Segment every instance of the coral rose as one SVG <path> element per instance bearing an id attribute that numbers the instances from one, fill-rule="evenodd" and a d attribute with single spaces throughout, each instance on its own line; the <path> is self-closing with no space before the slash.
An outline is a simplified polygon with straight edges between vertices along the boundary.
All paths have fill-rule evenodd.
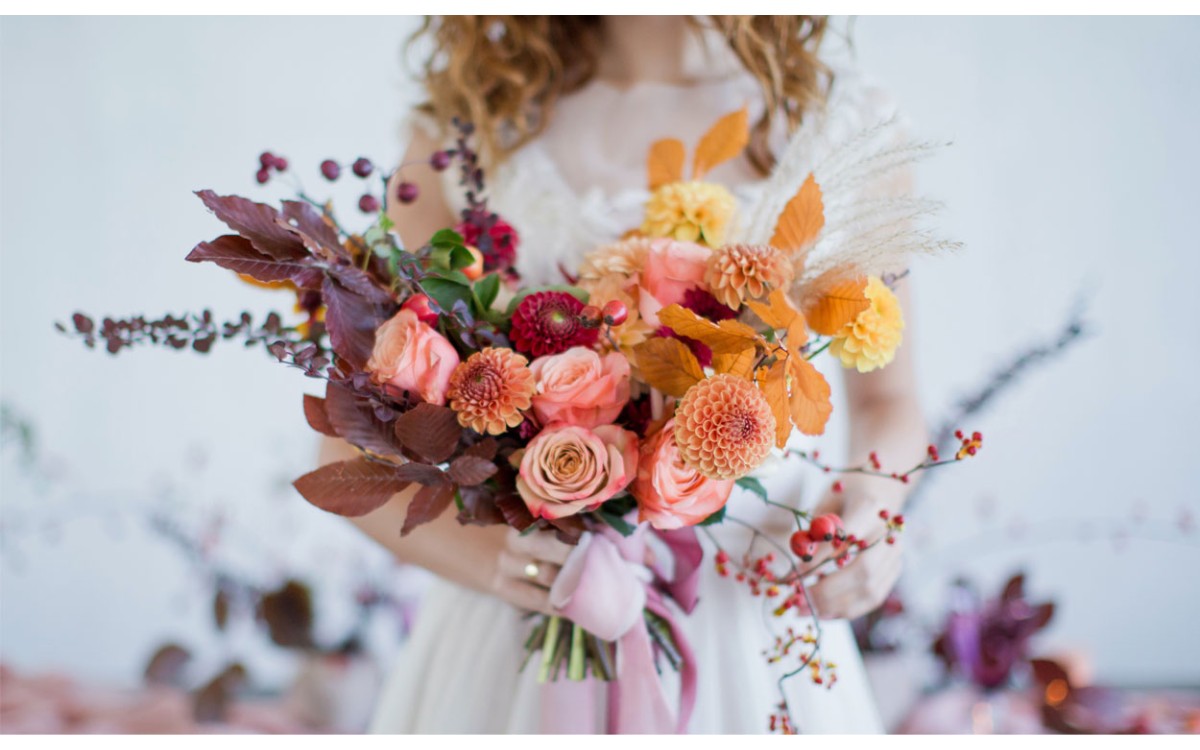
<path id="1" fill-rule="evenodd" d="M 691 242 L 681 242 L 659 239 L 651 242 L 649 250 L 644 260 L 640 281 L 639 310 L 641 317 L 652 327 L 659 327 L 658 311 L 671 304 L 682 303 L 688 291 L 700 287 L 705 276 L 711 250 Z"/>
<path id="2" fill-rule="evenodd" d="M 529 365 L 536 381 L 537 391 L 532 400 L 534 414 L 542 424 L 562 423 L 590 428 L 614 422 L 630 398 L 630 365 L 625 356 L 615 352 L 602 356 L 585 347 L 573 347 L 564 353 L 537 358 Z"/>
<path id="3" fill-rule="evenodd" d="M 516 487 L 529 510 L 537 518 L 557 519 L 594 509 L 624 489 L 636 475 L 638 460 L 638 447 L 636 434 L 612 425 L 605 425 L 592 430 L 574 425 L 552 425 L 542 430 L 529 444 L 522 455 Z"/>
<path id="4" fill-rule="evenodd" d="M 659 432 L 641 445 L 638 473 L 630 491 L 638 502 L 640 521 L 648 521 L 654 528 L 667 530 L 696 525 L 724 507 L 735 485 L 735 479 L 719 480 L 706 477 L 683 459 L 675 440 L 674 420 L 669 420 Z"/>
<path id="5" fill-rule="evenodd" d="M 723 243 L 726 230 L 736 208 L 736 200 L 726 188 L 718 184 L 696 181 L 667 183 L 654 191 L 647 203 L 642 232 L 649 237 L 665 237 L 683 241 L 702 243 L 711 247 L 718 247 Z"/>
<path id="6" fill-rule="evenodd" d="M 892 290 L 877 277 L 870 277 L 864 293 L 871 305 L 859 314 L 856 319 L 834 335 L 830 347 L 830 353 L 840 359 L 845 368 L 854 368 L 863 373 L 884 367 L 891 362 L 901 342 L 904 325 L 902 310 L 898 300 Z"/>
<path id="7" fill-rule="evenodd" d="M 439 405 L 444 404 L 451 375 L 460 362 L 459 355 L 447 339 L 421 320 L 416 312 L 410 309 L 402 309 L 376 331 L 374 347 L 366 367 L 375 383 L 386 384 L 417 394 L 425 401 Z"/>

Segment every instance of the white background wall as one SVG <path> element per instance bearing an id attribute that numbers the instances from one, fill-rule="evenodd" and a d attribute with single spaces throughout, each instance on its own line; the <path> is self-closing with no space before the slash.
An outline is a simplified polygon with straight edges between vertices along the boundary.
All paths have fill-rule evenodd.
<path id="1" fill-rule="evenodd" d="M 361 569 L 383 576 L 385 561 L 339 521 L 309 509 L 285 484 L 312 463 L 316 442 L 300 415 L 300 394 L 315 385 L 255 353 L 219 346 L 209 358 L 146 349 L 111 358 L 54 334 L 50 325 L 76 309 L 117 314 L 213 308 L 218 315 L 269 309 L 274 300 L 231 281 L 225 272 L 182 262 L 191 245 L 222 230 L 190 192 L 201 187 L 270 198 L 285 191 L 253 185 L 256 155 L 265 147 L 286 155 L 311 188 L 319 160 L 367 154 L 387 164 L 401 153 L 396 121 L 416 94 L 399 65 L 411 18 L 4 19 L 0 27 L 0 253 L 0 398 L 30 418 L 57 481 L 39 483 L 9 448 L 3 466 L 0 658 L 25 668 L 59 667 L 105 679 L 133 680 L 153 643 L 175 637 L 222 656 L 208 632 L 204 602 L 179 556 L 141 524 L 134 509 L 170 505 L 191 518 L 220 510 L 230 529 L 217 554 L 266 580 L 285 567 L 313 577 L 330 606 L 329 633 L 346 614 L 344 590 Z M 961 256 L 918 264 L 915 339 L 927 412 L 933 418 L 1022 346 L 1055 331 L 1081 288 L 1089 289 L 1096 334 L 1058 363 L 1030 378 L 973 427 L 987 434 L 982 457 L 941 477 L 914 522 L 910 596 L 934 612 L 947 580 L 965 573 L 993 585 L 1019 565 L 1029 569 L 1034 594 L 1055 596 L 1061 608 L 1046 643 L 1089 651 L 1102 679 L 1127 683 L 1200 684 L 1200 645 L 1193 636 L 1200 607 L 1197 536 L 1182 544 L 1173 524 L 1184 510 L 1200 516 L 1194 459 L 1197 416 L 1197 205 L 1200 20 L 861 18 L 853 35 L 861 64 L 894 91 L 923 137 L 953 139 L 955 146 L 919 169 L 922 188 L 947 202 L 944 232 L 967 243 Z M 1078 540 L 1117 524 L 1133 537 L 1120 552 L 1107 542 Z M 281 674 L 287 665 L 260 653 L 251 662 Z M 233 648 L 256 649 L 249 636 Z"/>

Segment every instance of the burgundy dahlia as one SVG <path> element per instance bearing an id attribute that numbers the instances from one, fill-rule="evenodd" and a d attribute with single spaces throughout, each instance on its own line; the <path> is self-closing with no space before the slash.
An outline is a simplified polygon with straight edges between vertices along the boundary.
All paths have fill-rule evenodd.
<path id="1" fill-rule="evenodd" d="M 737 312 L 721 302 L 709 292 L 698 288 L 692 288 L 685 291 L 681 306 L 695 313 L 700 316 L 716 322 L 737 317 Z"/>
<path id="2" fill-rule="evenodd" d="M 579 346 L 591 347 L 597 341 L 599 329 L 586 327 L 581 317 L 584 304 L 567 292 L 545 291 L 530 294 L 519 303 L 514 312 L 510 337 L 516 350 L 532 357 L 561 353 L 572 347 Z"/>
<path id="3" fill-rule="evenodd" d="M 470 220 L 462 221 L 454 228 L 463 238 L 465 244 L 478 248 L 484 256 L 485 271 L 510 268 L 515 262 L 518 242 L 518 236 L 516 230 L 504 220 L 493 214 L 489 216 L 472 216 Z"/>
<path id="4" fill-rule="evenodd" d="M 677 339 L 684 343 L 690 350 L 696 358 L 701 367 L 709 367 L 712 363 L 713 353 L 711 348 L 702 342 L 691 338 L 679 335 L 672 329 L 666 326 L 660 326 L 656 332 L 658 336 Z"/>

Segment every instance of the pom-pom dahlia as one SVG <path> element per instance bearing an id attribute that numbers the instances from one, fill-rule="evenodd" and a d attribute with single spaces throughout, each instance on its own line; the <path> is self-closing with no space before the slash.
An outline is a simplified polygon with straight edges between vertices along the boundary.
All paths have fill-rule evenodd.
<path id="1" fill-rule="evenodd" d="M 675 440 L 682 458 L 706 477 L 723 480 L 740 478 L 759 466 L 767 458 L 775 438 L 775 418 L 765 396 L 749 381 L 727 373 L 702 380 L 687 391 L 675 411 Z"/>
<path id="2" fill-rule="evenodd" d="M 829 352 L 840 359 L 845 368 L 854 368 L 863 373 L 884 367 L 891 362 L 901 341 L 904 324 L 902 309 L 893 291 L 877 277 L 870 277 L 864 293 L 871 305 L 834 335 Z"/>
<path id="3" fill-rule="evenodd" d="M 664 237 L 682 241 L 694 242 L 713 247 L 721 245 L 736 206 L 736 199 L 725 187 L 718 184 L 698 181 L 672 182 L 664 185 L 653 192 L 647 203 L 642 232 L 650 237 Z"/>
<path id="4" fill-rule="evenodd" d="M 517 306 L 513 314 L 511 336 L 515 349 L 533 357 L 560 353 L 576 346 L 592 347 L 599 336 L 599 329 L 586 327 L 580 316 L 585 304 L 567 292 L 545 291 L 529 294 Z"/>
<path id="5" fill-rule="evenodd" d="M 473 354 L 455 369 L 450 379 L 448 391 L 449 405 L 458 415 L 459 423 L 481 434 L 497 435 L 521 423 L 524 418 L 522 412 L 530 409 L 536 386 L 535 379 L 526 359 L 510 349 L 489 347 Z"/>
<path id="6" fill-rule="evenodd" d="M 779 250 L 767 245 L 732 244 L 724 246 L 714 252 L 709 260 L 705 281 L 714 296 L 730 308 L 737 310 L 745 299 L 760 299 L 774 289 L 786 287 L 792 280 L 794 271 L 791 261 Z"/>

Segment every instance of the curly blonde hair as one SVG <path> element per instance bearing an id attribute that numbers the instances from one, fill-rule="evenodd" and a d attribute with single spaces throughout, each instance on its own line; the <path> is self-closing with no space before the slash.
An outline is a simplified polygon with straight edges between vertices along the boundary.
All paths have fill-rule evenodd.
<path id="1" fill-rule="evenodd" d="M 500 161 L 543 131 L 559 98 L 580 89 L 595 76 L 603 38 L 603 16 L 427 16 L 421 28 L 413 35 L 409 45 L 428 39 L 434 50 L 423 63 L 420 76 L 428 97 L 418 108 L 443 123 L 456 116 L 475 124 L 480 133 L 485 154 Z M 827 25 L 826 16 L 708 16 L 708 21 L 725 39 L 740 62 L 759 83 L 765 104 L 764 114 L 753 126 L 747 155 L 754 167 L 765 175 L 776 161 L 768 142 L 773 118 L 782 116 L 790 132 L 799 125 L 805 112 L 824 101 L 832 76 L 816 54 Z"/>

